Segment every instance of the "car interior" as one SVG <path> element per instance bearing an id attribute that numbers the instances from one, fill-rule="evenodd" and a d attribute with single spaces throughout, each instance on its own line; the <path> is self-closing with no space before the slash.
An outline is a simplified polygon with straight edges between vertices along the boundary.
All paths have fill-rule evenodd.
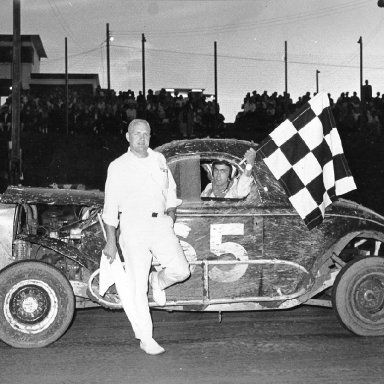
<path id="1" fill-rule="evenodd" d="M 230 201 L 236 201 L 245 200 L 246 197 L 241 199 L 208 197 L 200 197 L 201 193 L 212 180 L 212 163 L 216 160 L 222 159 L 223 158 L 210 156 L 205 157 L 196 154 L 192 155 L 188 155 L 182 158 L 178 158 L 177 161 L 171 162 L 168 164 L 175 180 L 177 187 L 177 197 L 183 200 L 190 201 L 203 201 L 207 200 Z M 240 166 L 234 162 L 227 159 L 226 160 L 232 164 L 233 168 L 232 176 L 235 177 L 243 170 Z"/>

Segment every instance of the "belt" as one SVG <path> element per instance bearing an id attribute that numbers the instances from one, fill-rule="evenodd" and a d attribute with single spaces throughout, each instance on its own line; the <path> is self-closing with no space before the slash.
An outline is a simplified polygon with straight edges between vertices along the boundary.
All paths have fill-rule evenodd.
<path id="1" fill-rule="evenodd" d="M 151 217 L 155 218 L 157 217 L 163 216 L 167 215 L 163 212 L 152 212 L 151 215 Z"/>

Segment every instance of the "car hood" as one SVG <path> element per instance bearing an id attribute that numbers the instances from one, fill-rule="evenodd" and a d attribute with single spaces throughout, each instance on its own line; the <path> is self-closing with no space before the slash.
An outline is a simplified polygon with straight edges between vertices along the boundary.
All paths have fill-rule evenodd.
<path id="1" fill-rule="evenodd" d="M 0 203 L 9 204 L 11 203 L 16 204 L 30 203 L 28 204 L 72 205 L 103 206 L 104 198 L 104 193 L 97 190 L 88 190 L 90 191 L 67 189 L 44 188 L 20 186 L 8 186 L 7 190 L 0 196 Z"/>

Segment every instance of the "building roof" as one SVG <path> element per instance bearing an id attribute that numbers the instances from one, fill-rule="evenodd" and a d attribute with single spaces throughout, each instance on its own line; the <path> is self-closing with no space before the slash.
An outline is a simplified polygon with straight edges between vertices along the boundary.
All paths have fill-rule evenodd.
<path id="1" fill-rule="evenodd" d="M 65 79 L 65 73 L 31 73 L 31 79 L 50 80 L 48 79 L 55 80 L 53 79 L 58 80 Z M 93 79 L 97 80 L 99 79 L 99 75 L 98 74 L 80 73 L 68 73 L 68 78 L 71 79 Z"/>
<path id="2" fill-rule="evenodd" d="M 21 35 L 21 42 L 31 42 L 34 46 L 39 57 L 40 58 L 47 58 L 47 54 L 46 53 L 39 35 Z M 12 43 L 13 41 L 13 35 L 1 34 L 0 35 L 0 42 L 7 42 Z"/>
<path id="3" fill-rule="evenodd" d="M 176 91 L 180 93 L 197 92 L 204 92 L 205 89 L 203 88 L 180 88 L 166 87 L 162 89 L 164 89 L 168 92 L 174 92 Z"/>

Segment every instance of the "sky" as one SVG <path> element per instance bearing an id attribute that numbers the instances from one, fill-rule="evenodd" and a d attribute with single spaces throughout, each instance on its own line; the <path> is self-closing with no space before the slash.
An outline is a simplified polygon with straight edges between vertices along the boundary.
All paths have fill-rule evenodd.
<path id="1" fill-rule="evenodd" d="M 65 36 L 68 43 L 68 73 L 99 73 L 101 87 L 107 88 L 106 31 L 107 22 L 113 39 L 110 43 L 110 71 L 111 87 L 117 91 L 133 90 L 137 94 L 142 88 L 142 34 L 145 34 L 145 89 L 178 88 L 203 88 L 207 94 L 215 93 L 214 58 L 214 43 L 217 48 L 217 87 L 218 101 L 226 122 L 233 122 L 247 92 L 283 93 L 285 89 L 285 42 L 287 42 L 288 78 L 288 90 L 294 102 L 307 92 L 316 92 L 316 71 L 319 70 L 319 91 L 330 93 L 335 100 L 343 92 L 360 91 L 360 45 L 357 40 L 362 36 L 363 58 L 363 80 L 369 80 L 374 92 L 384 93 L 384 8 L 379 8 L 375 0 L 174 0 L 21 0 L 21 34 L 39 34 L 48 57 L 41 61 L 40 73 L 65 73 Z M 0 34 L 12 34 L 13 0 L 0 0 Z"/>

